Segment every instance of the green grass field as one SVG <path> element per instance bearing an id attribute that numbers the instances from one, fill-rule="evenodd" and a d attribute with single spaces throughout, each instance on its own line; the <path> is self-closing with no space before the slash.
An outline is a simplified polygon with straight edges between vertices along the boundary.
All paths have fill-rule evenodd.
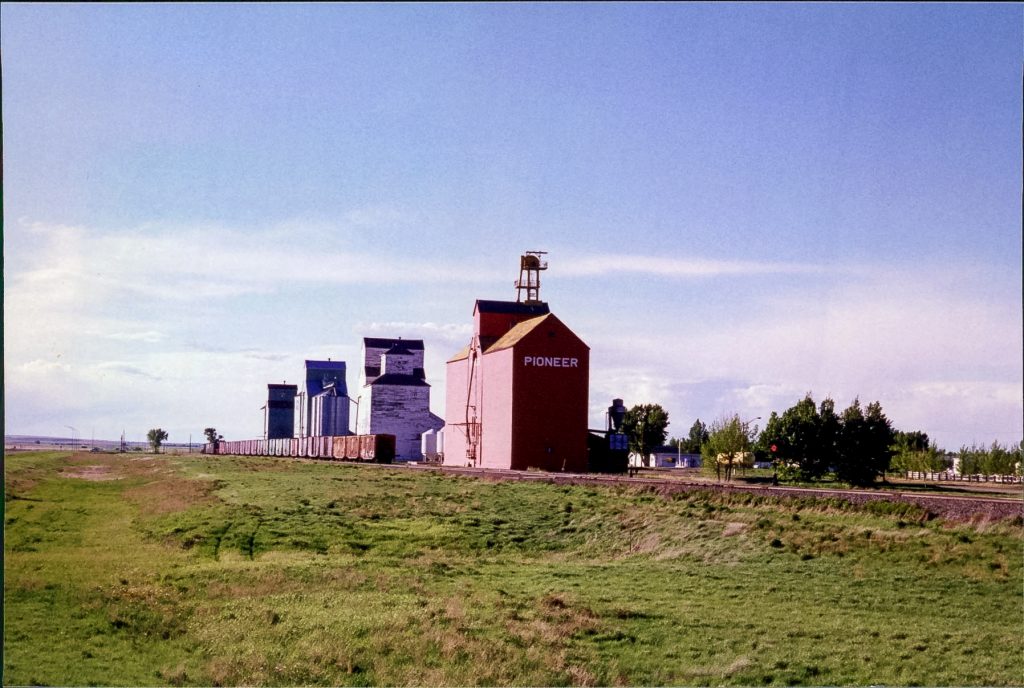
<path id="1" fill-rule="evenodd" d="M 957 525 L 928 520 L 912 507 L 883 504 L 860 510 L 814 501 L 775 503 L 743 495 L 685 494 L 672 499 L 636 489 L 486 482 L 406 469 L 236 457 L 18 453 L 6 456 L 4 685 L 74 685 L 495 685 L 710 685 L 1019 685 L 1024 683 L 1024 531 L 1020 523 Z"/>

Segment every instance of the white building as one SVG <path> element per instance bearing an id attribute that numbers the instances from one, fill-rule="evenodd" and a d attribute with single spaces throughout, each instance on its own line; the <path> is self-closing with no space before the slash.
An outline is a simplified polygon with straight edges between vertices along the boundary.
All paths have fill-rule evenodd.
<path id="1" fill-rule="evenodd" d="M 422 459 L 421 438 L 424 432 L 440 430 L 444 425 L 443 419 L 430 412 L 430 385 L 425 381 L 423 343 L 419 340 L 365 338 L 357 426 L 359 434 L 392 434 L 396 437 L 395 461 L 417 461 Z"/>
<path id="2" fill-rule="evenodd" d="M 692 454 L 679 452 L 676 448 L 666 446 L 653 450 L 649 467 L 658 468 L 699 468 L 702 464 L 700 454 Z M 629 466 L 636 468 L 644 467 L 643 460 L 639 454 L 631 453 L 629 457 Z"/>

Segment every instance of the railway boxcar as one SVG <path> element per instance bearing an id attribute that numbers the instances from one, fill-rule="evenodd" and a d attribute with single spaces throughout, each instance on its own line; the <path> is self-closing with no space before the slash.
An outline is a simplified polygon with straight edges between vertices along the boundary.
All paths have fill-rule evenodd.
<path id="1" fill-rule="evenodd" d="M 394 462 L 396 439 L 394 435 L 386 434 L 377 435 L 323 436 L 300 438 L 287 438 L 263 440 L 224 441 L 204 444 L 200 451 L 204 454 L 304 458 L 384 463 Z"/>
<path id="2" fill-rule="evenodd" d="M 360 443 L 360 460 L 381 463 L 392 463 L 395 456 L 396 446 L 396 439 L 394 435 L 377 434 L 377 435 L 362 436 Z"/>

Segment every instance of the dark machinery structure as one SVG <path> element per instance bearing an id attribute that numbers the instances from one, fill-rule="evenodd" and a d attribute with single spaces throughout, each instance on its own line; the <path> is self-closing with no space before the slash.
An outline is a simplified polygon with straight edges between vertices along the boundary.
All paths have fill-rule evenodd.
<path id="1" fill-rule="evenodd" d="M 606 429 L 602 430 L 589 430 L 587 439 L 588 459 L 588 468 L 589 472 L 608 473 L 626 473 L 628 469 L 628 461 L 629 445 L 628 436 L 622 432 L 626 409 L 622 399 L 613 399 L 612 405 L 608 407 Z"/>

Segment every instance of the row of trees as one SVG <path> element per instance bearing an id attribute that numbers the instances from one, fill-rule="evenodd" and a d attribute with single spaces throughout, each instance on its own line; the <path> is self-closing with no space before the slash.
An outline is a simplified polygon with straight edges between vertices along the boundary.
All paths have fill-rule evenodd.
<path id="1" fill-rule="evenodd" d="M 758 440 L 758 453 L 772 457 L 784 478 L 789 476 L 802 480 L 816 480 L 833 471 L 839 480 L 856 485 L 869 485 L 888 470 L 894 453 L 893 446 L 897 435 L 878 401 L 872 403 L 863 408 L 858 399 L 840 413 L 836 412 L 834 400 L 826 398 L 817 406 L 809 393 L 805 398 L 781 414 L 773 412 Z"/>
<path id="2" fill-rule="evenodd" d="M 962 447 L 959 452 L 959 470 L 962 475 L 1011 475 L 1020 473 L 1024 456 L 1024 441 L 1014 447 L 1005 447 L 994 441 L 990 447 L 978 446 Z"/>
<path id="3" fill-rule="evenodd" d="M 891 470 L 903 472 L 908 471 L 939 472 L 952 469 L 952 461 L 943 450 L 933 445 L 927 434 L 919 431 L 908 432 L 896 431 L 893 447 L 893 456 L 890 466 Z"/>
<path id="4" fill-rule="evenodd" d="M 685 439 L 676 439 L 670 444 L 683 453 L 700 453 L 706 466 L 713 466 L 718 476 L 730 480 L 736 468 L 753 462 L 754 458 L 774 462 L 781 478 L 808 481 L 820 479 L 829 473 L 834 473 L 838 479 L 856 485 L 869 485 L 888 470 L 895 454 L 904 457 L 930 457 L 935 453 L 924 433 L 900 433 L 894 430 L 878 401 L 862 407 L 858 398 L 840 414 L 831 398 L 826 398 L 818 405 L 810 394 L 781 414 L 773 412 L 762 432 L 734 415 L 724 417 L 707 426 L 697 419 Z M 642 457 L 647 466 L 652 452 L 664 443 L 667 436 L 668 414 L 659 404 L 636 405 L 627 411 L 623 429 L 630 439 L 630 450 Z"/>
<path id="5" fill-rule="evenodd" d="M 147 439 L 154 453 L 159 453 L 162 444 L 169 436 L 167 432 L 159 427 L 148 430 Z M 204 428 L 204 433 L 208 442 L 215 444 L 223 439 L 223 436 L 217 433 L 216 429 L 212 427 Z"/>

